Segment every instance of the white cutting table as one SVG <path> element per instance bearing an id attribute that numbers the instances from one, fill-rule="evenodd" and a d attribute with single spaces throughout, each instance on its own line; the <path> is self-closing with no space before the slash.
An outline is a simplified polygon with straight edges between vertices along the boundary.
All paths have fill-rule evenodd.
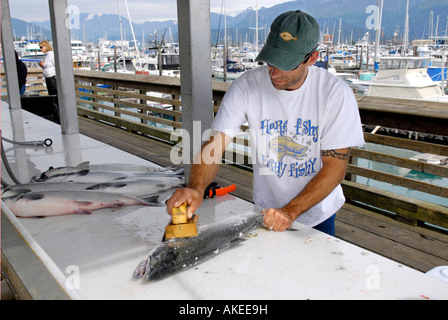
<path id="1" fill-rule="evenodd" d="M 104 209 L 96 211 L 91 215 L 71 215 L 36 219 L 16 218 L 10 214 L 6 215 L 61 285 L 73 299 L 295 299 L 448 299 L 448 284 L 386 258 L 297 223 L 293 227 L 298 230 L 279 233 L 258 229 L 249 239 L 197 266 L 159 281 L 147 282 L 132 279 L 132 274 L 136 266 L 156 244 L 160 243 L 166 225 L 170 220 L 164 208 L 158 208 L 133 206 L 116 209 Z M 72 166 L 84 161 L 95 163 L 125 163 L 154 165 L 142 159 L 82 135 L 66 136 L 61 135 L 59 126 L 25 111 L 19 110 L 11 111 L 3 101 L 1 107 L 2 134 L 9 139 L 21 141 L 52 139 L 52 147 L 27 148 L 19 147 L 3 141 L 6 154 L 11 167 L 21 182 L 28 182 L 31 176 L 46 170 L 51 166 Z M 206 199 L 198 212 L 200 225 L 224 219 L 230 216 L 259 210 L 253 204 L 230 195 Z"/>

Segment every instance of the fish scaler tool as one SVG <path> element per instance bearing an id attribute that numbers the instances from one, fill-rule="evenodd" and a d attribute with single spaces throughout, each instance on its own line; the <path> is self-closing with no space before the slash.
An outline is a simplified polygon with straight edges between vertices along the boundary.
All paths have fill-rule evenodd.
<path id="1" fill-rule="evenodd" d="M 196 236 L 198 232 L 197 227 L 197 223 L 199 216 L 194 214 L 192 218 L 188 219 L 187 210 L 187 204 L 186 202 L 181 205 L 172 209 L 172 219 L 170 224 L 166 226 L 164 235 L 161 241 L 165 241 L 166 239 L 183 238 Z M 212 182 L 206 189 L 204 195 L 204 199 L 208 197 L 212 198 L 216 196 L 224 195 L 230 192 L 235 191 L 236 187 L 233 184 L 227 187 L 219 187 L 216 182 Z"/>
<path id="2" fill-rule="evenodd" d="M 187 203 L 183 203 L 180 207 L 174 207 L 172 210 L 172 220 L 170 224 L 166 226 L 163 241 L 166 239 L 180 238 L 191 237 L 196 236 L 198 232 L 197 229 L 197 223 L 199 216 L 194 214 L 192 218 L 188 219 L 187 212 Z"/>

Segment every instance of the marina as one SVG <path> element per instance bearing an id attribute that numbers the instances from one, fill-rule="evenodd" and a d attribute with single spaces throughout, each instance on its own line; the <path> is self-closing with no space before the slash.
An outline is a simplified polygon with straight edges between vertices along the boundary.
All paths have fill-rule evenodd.
<path id="1" fill-rule="evenodd" d="M 179 102 L 172 98 L 180 94 L 175 92 L 180 89 L 178 79 L 170 77 L 161 78 L 156 76 L 151 81 L 144 75 L 132 75 L 85 71 L 76 71 L 76 78 L 83 83 L 83 88 L 96 90 L 91 93 L 79 91 L 78 110 L 81 137 L 75 139 L 75 145 L 87 137 L 105 146 L 112 146 L 120 155 L 112 158 L 123 160 L 130 158 L 132 163 L 136 162 L 147 161 L 156 166 L 167 166 L 172 165 L 170 156 L 176 141 L 171 141 L 173 129 L 179 126 L 172 121 L 180 116 L 179 111 L 174 111 Z M 343 184 L 347 199 L 346 205 L 337 213 L 336 228 L 336 238 L 343 240 L 392 260 L 398 262 L 401 268 L 405 266 L 422 273 L 426 273 L 435 267 L 448 264 L 448 258 L 445 254 L 448 246 L 448 237 L 445 232 L 430 227 L 430 225 L 442 225 L 446 229 L 446 219 L 442 212 L 446 211 L 446 195 L 442 197 L 436 210 L 433 204 L 423 204 L 424 200 L 428 200 L 428 196 L 423 196 L 422 208 L 438 211 L 442 215 L 439 221 L 429 221 L 429 225 L 416 221 L 412 223 L 412 218 L 418 210 L 414 208 L 400 218 L 392 214 L 370 209 L 359 203 L 361 197 L 358 193 L 363 183 L 362 178 L 358 177 L 355 184 L 347 179 Z M 158 113 L 169 115 L 172 120 L 152 117 L 148 119 L 165 124 L 158 129 L 152 125 L 146 125 L 140 121 L 136 122 L 125 119 L 125 113 L 136 114 L 125 110 L 124 105 L 135 106 L 136 102 L 127 101 L 126 95 L 138 100 L 144 96 L 128 91 L 115 91 L 109 87 L 120 87 L 125 84 L 129 87 L 133 80 L 140 91 L 145 87 L 155 91 L 165 92 L 165 98 L 159 98 L 152 94 L 145 95 L 145 99 L 149 99 L 171 108 L 165 109 L 146 104 L 149 111 L 157 108 Z M 410 107 L 410 100 L 403 103 L 408 106 L 403 111 L 397 100 L 392 105 L 389 99 L 388 108 L 384 102 L 382 110 L 375 106 L 373 112 L 384 112 L 395 113 L 401 110 L 401 125 L 406 128 L 406 116 L 413 124 L 415 129 L 415 121 L 411 117 L 420 116 L 420 125 L 425 128 L 420 131 L 443 133 L 447 117 L 446 110 L 438 108 L 439 103 L 422 110 L 418 106 Z M 96 151 L 99 147 L 86 146 L 87 154 L 75 152 L 75 156 L 61 154 L 55 150 L 48 151 L 27 149 L 19 152 L 20 148 L 14 153 L 21 154 L 26 151 L 27 157 L 35 155 L 36 159 L 44 161 L 41 165 L 32 164 L 32 171 L 25 169 L 16 171 L 24 175 L 23 179 L 27 179 L 31 176 L 46 169 L 51 166 L 69 164 L 75 165 L 86 160 L 99 162 L 104 156 Z M 232 195 L 236 200 L 231 201 L 243 201 L 237 206 L 239 211 L 247 205 L 250 211 L 252 200 L 252 181 L 251 172 L 242 166 L 236 166 L 228 164 L 221 171 L 216 181 L 222 185 L 228 185 L 235 183 L 237 187 Z M 415 169 L 433 173 L 437 176 L 442 176 L 441 188 L 446 189 L 447 168 L 437 163 L 404 160 L 413 156 L 401 154 L 398 159 L 386 152 L 381 156 L 375 156 L 380 158 L 389 157 L 388 163 L 393 163 L 407 161 L 408 171 Z M 387 210 L 393 212 L 410 200 L 401 199 L 394 190 L 383 191 L 375 184 L 366 184 L 366 188 L 374 188 L 370 190 L 363 190 L 370 192 L 369 200 L 361 201 L 373 201 L 374 206 L 382 206 L 377 201 L 384 197 L 395 198 L 397 209 L 392 209 L 389 204 Z M 418 146 L 418 141 L 405 141 L 390 139 L 388 144 L 398 146 L 406 144 L 408 148 L 420 150 L 418 154 L 426 152 L 439 153 L 443 159 L 448 156 L 445 146 L 428 143 Z M 377 99 L 360 96 L 358 100 L 362 116 L 368 119 L 375 116 L 369 113 Z M 54 141 L 67 138 L 56 138 L 37 129 L 37 135 L 29 135 L 24 127 L 24 133 L 14 133 L 26 140 L 43 139 L 42 133 L 46 137 L 50 137 Z M 86 103 L 96 106 L 105 107 L 98 99 L 105 99 L 113 102 L 109 109 L 121 112 L 108 115 L 107 109 L 103 109 L 104 113 L 98 108 L 90 108 Z M 22 110 L 24 119 L 18 122 L 28 124 L 26 128 L 34 122 L 49 121 L 44 119 L 40 120 L 31 114 Z M 5 137 L 10 135 L 6 131 L 10 111 L 3 104 L 2 111 L 7 114 L 2 116 L 2 133 Z M 228 84 L 217 82 L 214 86 L 214 95 L 216 99 L 224 93 Z M 378 139 L 389 139 L 385 137 L 365 133 L 367 140 L 378 144 Z M 37 128 L 44 128 L 54 127 L 56 131 L 58 126 L 50 122 L 45 124 L 36 124 Z M 362 155 L 361 149 L 355 153 L 351 151 L 354 156 L 371 158 L 378 150 L 370 155 Z M 151 226 L 152 233 L 151 237 L 157 238 L 161 230 Z M 231 159 L 247 161 L 247 155 L 237 155 Z M 414 186 L 411 188 L 421 188 L 426 192 L 433 187 L 424 184 L 419 187 Z M 357 167 L 350 167 L 349 173 L 362 174 Z M 164 210 L 157 209 L 161 220 L 166 219 Z M 376 170 L 385 171 L 374 166 L 376 179 L 382 179 Z M 434 188 L 435 197 L 445 190 Z M 92 98 L 95 104 L 86 100 L 81 99 L 82 96 Z M 432 114 L 436 119 L 429 118 L 423 121 L 425 115 Z M 101 86 L 93 85 L 95 81 L 109 85 Z M 110 94 L 125 95 L 111 99 Z M 129 128 L 125 130 L 109 124 L 114 121 L 120 128 Z M 125 210 L 124 216 L 119 217 L 126 217 L 125 213 L 133 215 L 132 211 Z M 58 164 L 47 162 L 57 158 Z M 155 225 L 163 226 L 163 222 L 158 221 Z M 85 86 L 87 79 L 92 86 Z M 382 124 L 387 125 L 388 120 L 384 119 Z M 374 123 L 379 123 L 380 114 Z M 157 141 L 147 136 L 158 137 Z M 32 219 L 24 222 L 33 224 Z M 437 124 L 437 118 L 440 118 L 441 124 Z M 130 153 L 124 157 L 121 152 Z M 26 167 L 35 161 L 25 163 Z M 398 175 L 404 175 L 401 168 Z M 367 162 L 366 168 L 373 166 Z M 359 158 L 358 164 L 364 166 Z M 122 105 L 119 109 L 113 105 Z M 273 298 L 282 296 L 264 296 Z M 331 296 L 319 296 L 327 299 Z M 18 148 L 10 148 L 6 150 L 15 150 Z M 420 183 L 411 181 L 412 185 Z M 354 296 L 347 295 L 348 300 Z M 63 159 L 71 159 L 68 163 Z M 139 117 L 144 118 L 140 111 Z M 110 298 L 118 297 L 111 294 Z M 164 136 L 166 141 L 160 141 Z M 131 155 L 138 155 L 135 159 Z M 408 203 L 415 203 L 415 199 Z M 230 209 L 221 209 L 225 212 Z M 388 119 L 394 119 L 388 115 Z M 109 74 L 108 78 L 103 76 Z M 136 109 L 141 110 L 142 106 Z M 391 182 L 390 177 L 387 181 Z M 113 151 L 104 151 L 108 153 Z M 134 231 L 138 233 L 143 231 Z"/>
<path id="2" fill-rule="evenodd" d="M 431 79 L 423 57 L 384 57 L 383 61 L 421 61 L 412 64 L 424 80 L 419 85 L 433 87 L 435 99 L 400 97 L 396 94 L 373 95 L 371 86 L 386 67 L 373 72 L 336 68 L 335 64 L 325 66 L 342 78 L 365 73 L 369 88 L 365 93 L 354 90 L 362 121 L 366 146 L 353 149 L 342 186 L 346 201 L 336 215 L 336 233 L 334 237 L 295 222 L 291 230 L 280 233 L 257 227 L 245 240 L 203 262 L 160 280 L 147 282 L 131 278 L 134 270 L 150 251 L 159 244 L 169 219 L 164 206 L 131 206 L 99 209 L 90 214 L 72 214 L 40 218 L 17 217 L 2 199 L 2 300 L 4 288 L 9 288 L 9 299 L 136 300 L 228 300 L 387 299 L 444 300 L 448 298 L 448 283 L 444 277 L 448 263 L 448 103 L 444 101 L 444 76 L 438 82 Z M 212 74 L 223 65 L 211 56 L 205 72 L 194 67 L 196 60 L 205 61 L 205 57 L 194 50 L 202 44 L 200 39 L 191 39 L 184 44 L 192 49 L 190 58 L 181 55 L 175 45 L 162 54 L 117 57 L 118 49 L 113 49 L 106 59 L 97 50 L 90 56 L 85 53 L 81 42 L 73 42 L 66 48 L 54 48 L 66 57 L 73 57 L 59 68 L 64 68 L 61 91 L 67 95 L 48 96 L 41 69 L 29 67 L 26 94 L 17 100 L 9 82 L 11 76 L 2 70 L 1 128 L 2 140 L 2 183 L 13 184 L 13 175 L 23 184 L 52 167 L 75 167 L 86 162 L 95 165 L 110 163 L 147 166 L 156 169 L 177 166 L 184 167 L 188 177 L 188 166 L 182 163 L 195 147 L 186 143 L 185 128 L 206 113 L 216 114 L 230 83 L 246 70 L 256 67 L 250 49 L 245 56 L 240 49 L 229 50 L 230 68 L 239 68 L 235 75 Z M 199 228 L 245 214 L 258 214 L 262 210 L 253 204 L 252 157 L 247 127 L 243 127 L 226 152 L 215 182 L 221 186 L 236 185 L 236 190 L 226 195 L 205 199 L 198 211 Z M 183 20 L 183 32 L 194 34 L 193 27 Z M 185 16 L 201 17 L 201 10 L 186 11 Z M 200 103 L 189 98 L 204 99 L 204 91 L 211 96 Z M 51 139 L 51 145 L 29 143 Z M 396 75 L 392 75 L 391 85 L 399 83 Z M 54 102 L 62 112 L 54 113 Z M 418 86 L 407 83 L 413 89 L 419 91 Z M 198 105 L 212 107 L 201 110 Z M 442 55 L 441 68 L 446 63 Z"/>
<path id="3" fill-rule="evenodd" d="M 448 258 L 434 257 L 446 254 L 446 236 L 417 228 L 403 227 L 392 220 L 348 204 L 338 213 L 337 234 L 335 238 L 298 224 L 293 226 L 298 230 L 281 234 L 260 230 L 246 242 L 203 264 L 163 280 L 147 284 L 131 280 L 132 271 L 153 244 L 158 242 L 168 218 L 164 208 L 132 209 L 117 210 L 103 209 L 89 216 L 79 215 L 37 219 L 16 218 L 2 205 L 2 237 L 2 251 L 11 268 L 5 268 L 10 275 L 13 269 L 33 299 L 214 299 L 288 299 L 292 296 L 297 299 L 445 299 L 448 294 L 448 285 L 406 265 L 413 264 L 425 269 L 432 268 L 433 263 L 446 263 Z M 15 123 L 15 134 L 29 140 L 41 139 L 42 135 L 53 140 L 52 149 L 24 150 L 29 159 L 19 171 L 24 176 L 45 170 L 50 166 L 64 165 L 67 158 L 74 165 L 85 160 L 101 164 L 105 155 L 128 163 L 161 165 L 169 159 L 161 154 L 170 150 L 159 142 L 145 143 L 136 141 L 146 138 L 123 131 L 123 140 L 116 139 L 121 135 L 109 135 L 110 126 L 98 123 L 103 130 L 89 124 L 89 120 L 81 120 L 81 131 L 97 137 L 93 139 L 82 134 L 71 138 L 70 145 L 62 143 L 67 139 L 59 135 L 59 126 L 25 111 L 12 112 L 2 104 L 2 126 L 4 136 L 13 134 L 6 124 Z M 257 210 L 250 201 L 243 200 L 245 188 L 240 184 L 250 184 L 250 179 L 241 179 L 241 171 L 228 167 L 218 178 L 236 182 L 228 172 L 240 176 L 236 194 L 205 201 L 199 213 L 201 223 L 222 219 L 229 215 Z M 39 291 L 35 273 L 42 275 L 32 258 L 29 263 L 16 265 L 15 261 L 25 258 L 14 253 L 15 246 L 7 245 L 14 235 L 14 228 L 26 236 L 24 245 L 34 249 L 45 263 L 50 275 L 66 291 L 55 297 L 55 289 L 45 279 L 45 289 Z M 78 268 L 82 279 L 78 289 L 67 290 L 73 266 Z M 286 278 L 273 278 L 268 284 L 260 275 L 279 269 L 278 260 L 285 260 L 281 272 Z M 119 145 L 126 145 L 138 157 L 99 141 L 100 136 Z M 380 286 L 366 284 L 374 270 L 381 271 Z M 352 244 L 343 238 L 353 241 L 363 239 L 363 246 L 371 246 L 371 250 Z M 287 266 L 297 267 L 311 272 L 292 272 Z M 328 289 L 325 293 L 318 289 L 318 280 Z M 377 235 L 380 230 L 389 233 L 389 237 Z M 26 123 L 22 132 L 17 123 Z M 291 255 L 291 244 L 298 255 Z M 421 238 L 413 245 L 413 237 Z M 155 159 L 159 164 L 151 162 L 145 159 Z M 405 236 L 406 240 L 398 242 L 398 238 Z M 15 115 L 19 120 L 14 122 Z M 376 254 L 373 249 L 381 252 Z"/>

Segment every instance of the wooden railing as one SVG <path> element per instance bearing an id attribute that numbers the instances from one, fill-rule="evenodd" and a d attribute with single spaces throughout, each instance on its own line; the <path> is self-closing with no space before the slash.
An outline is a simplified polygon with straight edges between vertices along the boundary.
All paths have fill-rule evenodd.
<path id="1" fill-rule="evenodd" d="M 350 165 L 348 165 L 346 178 L 342 184 L 346 198 L 351 201 L 368 205 L 394 215 L 397 220 L 416 225 L 428 224 L 448 228 L 448 210 L 447 206 L 448 192 L 448 164 L 441 165 L 416 159 L 423 158 L 425 154 L 439 155 L 442 162 L 448 161 L 448 146 L 374 134 L 365 133 L 366 148 L 352 148 Z M 401 156 L 392 155 L 386 151 L 380 152 L 369 150 L 369 146 L 378 146 L 390 146 L 389 147 L 409 153 L 412 149 L 417 155 L 412 159 Z M 418 196 L 406 196 L 399 193 L 373 187 L 366 184 L 364 180 L 368 180 L 370 185 L 380 184 L 382 183 L 400 188 L 413 190 L 409 193 L 417 193 Z M 389 173 L 383 170 L 384 166 L 391 168 L 394 173 Z M 424 201 L 432 195 L 436 196 L 435 199 Z M 360 159 L 364 159 L 364 165 L 360 165 Z M 420 177 L 419 181 L 414 177 Z"/>
<path id="2" fill-rule="evenodd" d="M 156 76 L 98 72 L 75 71 L 75 85 L 78 109 L 78 114 L 111 123 L 120 127 L 164 140 L 170 141 L 170 137 L 174 130 L 181 127 L 181 118 L 180 86 L 178 78 L 165 77 L 163 78 Z"/>
<path id="3" fill-rule="evenodd" d="M 352 148 L 350 164 L 347 169 L 347 175 L 342 184 L 347 201 L 368 207 L 407 223 L 418 225 L 442 227 L 441 232 L 447 232 L 448 226 L 448 165 L 410 159 L 410 155 L 431 154 L 439 156 L 442 162 L 448 160 L 448 147 L 445 139 L 438 143 L 432 143 L 365 132 L 366 147 Z M 75 81 L 78 115 L 100 121 L 106 122 L 119 128 L 160 139 L 179 147 L 179 136 L 175 131 L 182 126 L 182 107 L 180 95 L 180 78 L 75 70 Z M 413 130 L 423 134 L 448 136 L 448 105 L 440 103 L 432 103 L 393 99 L 376 99 L 369 97 L 357 96 L 362 121 L 365 126 L 388 126 L 402 130 Z M 248 137 L 234 139 L 234 145 L 226 155 L 226 161 L 251 169 L 251 161 Z M 216 113 L 229 84 L 213 82 L 213 97 L 214 109 Z M 395 187 L 402 187 L 414 194 L 408 195 L 401 195 L 394 191 Z M 395 155 L 389 150 L 402 150 L 401 155 Z M 388 174 L 381 166 L 393 168 Z M 379 184 L 391 186 L 389 191 L 384 188 Z M 420 174 L 420 179 L 412 178 Z M 417 107 L 424 105 L 424 109 Z M 434 199 L 428 200 L 431 195 Z"/>
<path id="4" fill-rule="evenodd" d="M 26 90 L 25 95 L 48 95 L 45 82 L 41 68 L 28 68 L 27 73 Z M 5 76 L 3 68 L 2 67 L 1 74 L 1 98 L 6 99 L 7 97 L 7 90 Z"/>

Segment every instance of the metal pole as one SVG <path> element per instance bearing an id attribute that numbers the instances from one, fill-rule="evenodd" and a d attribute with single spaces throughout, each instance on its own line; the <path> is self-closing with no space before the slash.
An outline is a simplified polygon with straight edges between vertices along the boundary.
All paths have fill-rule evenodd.
<path id="1" fill-rule="evenodd" d="M 381 33 L 382 15 L 383 4 L 383 0 L 378 0 L 378 12 L 376 30 L 375 49 L 374 62 L 378 62 L 379 58 L 379 50 Z"/>
<path id="2" fill-rule="evenodd" d="M 204 131 L 210 129 L 213 119 L 212 96 L 212 75 L 211 52 L 210 15 L 210 0 L 202 0 L 190 1 L 178 0 L 177 3 L 179 38 L 179 44 L 181 80 L 182 112 L 182 128 L 188 132 L 190 139 L 189 143 L 183 140 L 184 146 L 183 152 L 189 152 L 189 163 L 184 163 L 185 175 L 188 180 L 190 169 L 195 155 L 200 151 L 202 140 L 202 135 Z M 187 144 L 191 146 L 187 151 L 185 147 Z"/>
<path id="3" fill-rule="evenodd" d="M 7 88 L 10 109 L 21 109 L 20 90 L 18 80 L 18 76 L 15 56 L 14 47 L 14 43 L 12 33 L 11 20 L 10 13 L 9 0 L 3 0 L 1 3 L 1 35 L 2 51 L 3 55 Z"/>
<path id="4" fill-rule="evenodd" d="M 64 134 L 75 134 L 79 133 L 75 89 L 73 65 L 72 58 L 70 34 L 70 29 L 67 7 L 67 0 L 49 0 L 49 6 L 51 25 L 55 63 L 59 108 L 61 124 L 61 132 Z"/>

